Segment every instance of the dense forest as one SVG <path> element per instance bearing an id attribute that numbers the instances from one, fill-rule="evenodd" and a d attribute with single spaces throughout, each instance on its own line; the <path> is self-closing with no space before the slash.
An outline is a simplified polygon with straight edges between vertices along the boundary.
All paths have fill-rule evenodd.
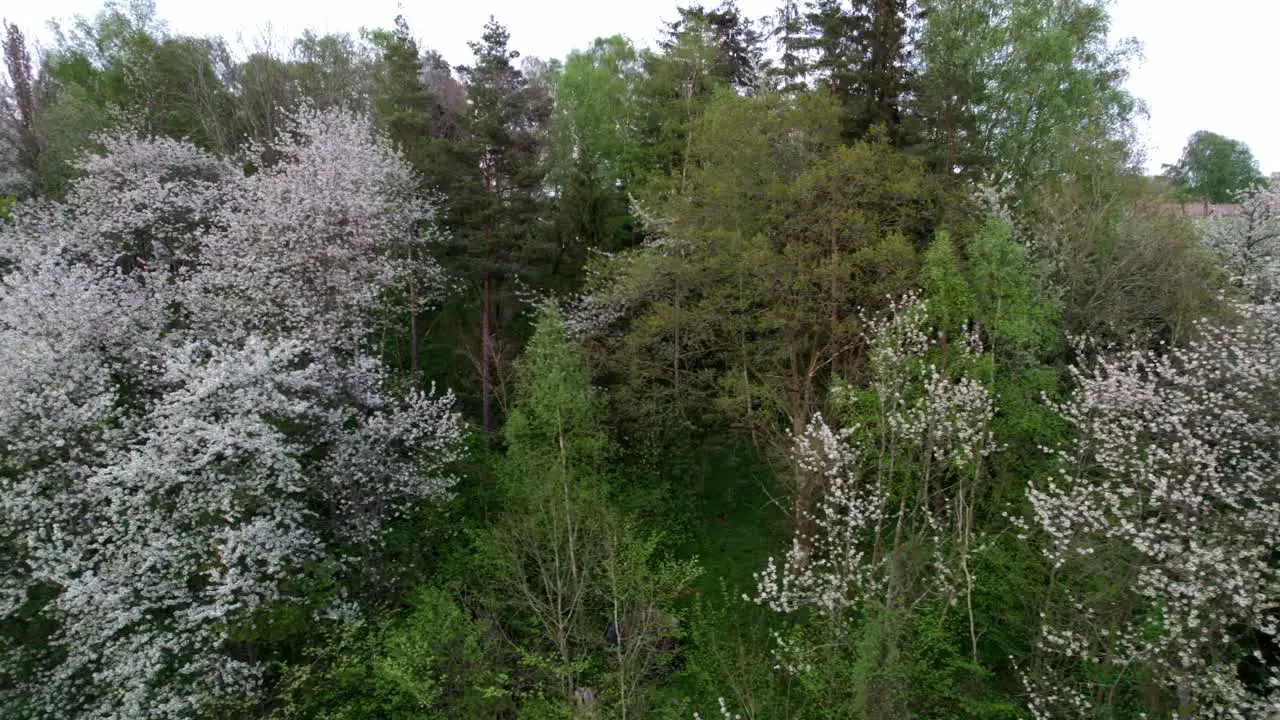
<path id="1" fill-rule="evenodd" d="M 673 8 L 653 48 L 613 35 L 556 60 L 520 56 L 498 19 L 478 29 L 471 61 L 457 67 L 418 42 L 404 18 L 352 34 L 303 34 L 285 46 L 236 51 L 224 39 L 173 34 L 147 0 L 134 0 L 55 26 L 54 42 L 37 52 L 30 29 L 4 24 L 6 82 L 0 95 L 0 717 L 18 719 L 361 718 L 1005 719 L 1280 718 L 1280 182 L 1268 183 L 1243 143 L 1202 131 L 1161 177 L 1146 177 L 1136 126 L 1145 108 L 1123 88 L 1138 44 L 1113 41 L 1103 0 L 784 0 L 773 17 L 749 18 L 733 4 Z"/>

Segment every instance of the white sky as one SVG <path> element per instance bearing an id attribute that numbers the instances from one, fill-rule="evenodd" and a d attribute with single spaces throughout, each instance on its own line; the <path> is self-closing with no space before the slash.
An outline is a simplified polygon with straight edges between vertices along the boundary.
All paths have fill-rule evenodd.
<path id="1" fill-rule="evenodd" d="M 1271 44 L 1280 42 L 1280 0 L 1114 0 L 1112 11 L 1114 37 L 1135 37 L 1143 43 L 1145 59 L 1133 69 L 1128 89 L 1147 103 L 1151 118 L 1143 125 L 1150 172 L 1176 160 L 1187 138 L 1197 130 L 1209 130 L 1248 143 L 1265 173 L 1280 172 L 1280 96 L 1275 85 L 1280 74 L 1280 55 Z M 391 0 L 156 0 L 158 13 L 176 33 L 221 35 L 251 48 L 269 25 L 275 37 L 291 37 L 308 26 L 318 31 L 354 31 L 361 27 L 389 27 L 393 18 L 402 11 L 415 35 L 456 65 L 471 59 L 466 42 L 477 38 L 491 13 L 510 29 L 512 49 L 540 57 L 560 57 L 598 37 L 622 32 L 641 45 L 652 43 L 662 20 L 675 16 L 675 0 Z M 18 24 L 31 37 L 47 38 L 45 20 L 97 13 L 101 0 L 4 0 L 0 16 Z M 774 12 L 777 0 L 739 0 L 739 6 L 752 18 Z M 706 6 L 718 5 L 718 0 L 704 0 Z"/>

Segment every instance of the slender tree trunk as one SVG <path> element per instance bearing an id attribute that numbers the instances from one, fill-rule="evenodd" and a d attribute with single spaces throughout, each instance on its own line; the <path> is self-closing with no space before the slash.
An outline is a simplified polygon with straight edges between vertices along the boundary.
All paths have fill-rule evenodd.
<path id="1" fill-rule="evenodd" d="M 758 452 L 761 450 L 757 432 L 756 422 L 753 412 L 753 400 L 750 382 L 748 352 L 745 327 L 741 333 L 741 350 L 742 370 L 743 392 L 745 400 L 745 411 L 751 439 L 752 449 Z"/>
<path id="2" fill-rule="evenodd" d="M 1179 676 L 1176 685 L 1176 690 L 1178 702 L 1178 717 L 1181 720 L 1190 720 L 1195 717 L 1196 705 L 1190 683 L 1185 677 Z"/>
<path id="3" fill-rule="evenodd" d="M 567 668 L 572 667 L 568 641 L 568 631 L 572 626 L 572 620 L 577 614 L 578 600 L 584 584 L 583 579 L 579 574 L 580 569 L 577 563 L 577 530 L 574 523 L 576 509 L 573 502 L 565 436 L 565 422 L 557 409 L 557 438 L 565 516 L 565 525 L 570 579 L 574 594 L 574 599 L 569 609 L 571 613 L 561 645 L 562 660 Z M 570 671 L 566 696 L 571 700 L 576 684 L 572 670 Z"/>
<path id="4" fill-rule="evenodd" d="M 953 114 L 949 109 L 947 116 L 947 174 L 950 175 L 954 172 L 956 165 L 956 137 L 955 122 Z"/>
<path id="5" fill-rule="evenodd" d="M 680 299 L 677 295 L 675 306 L 677 314 L 677 322 L 674 331 L 673 354 L 672 358 L 673 388 L 675 396 L 678 398 L 680 391 L 680 346 L 681 340 L 678 314 L 680 311 Z"/>
<path id="6" fill-rule="evenodd" d="M 839 249 L 838 232 L 833 231 L 831 235 L 830 249 L 831 253 L 831 275 L 830 282 L 831 304 L 830 320 L 831 326 L 831 357 L 832 373 L 837 374 L 840 369 L 840 362 L 837 353 L 838 344 L 839 306 L 839 270 L 838 255 Z"/>
<path id="7" fill-rule="evenodd" d="M 961 565 L 966 584 L 966 606 L 968 618 L 972 663 L 978 664 L 978 648 L 975 616 L 973 602 L 974 580 L 968 564 L 973 527 L 973 507 L 976 500 L 976 488 L 981 475 L 981 462 L 976 464 L 972 483 L 968 491 L 970 497 L 965 496 L 966 489 L 961 485 L 958 495 L 961 504 L 960 515 L 962 537 L 961 558 Z"/>
<path id="8" fill-rule="evenodd" d="M 410 268 L 408 284 L 408 292 L 410 331 L 410 356 L 414 387 L 420 387 L 421 380 L 417 322 L 418 318 L 418 308 L 416 286 L 416 254 L 414 248 L 411 244 L 409 249 L 410 257 Z"/>
<path id="9" fill-rule="evenodd" d="M 810 512 L 815 496 L 820 489 L 821 479 L 815 479 L 794 465 L 795 490 L 794 511 L 793 519 L 797 538 L 807 556 L 808 549 L 808 538 L 811 534 L 812 522 Z M 814 413 L 815 399 L 815 377 L 820 364 L 822 352 L 821 346 L 815 343 L 811 352 L 809 364 L 805 374 L 799 400 L 799 409 L 792 415 L 793 435 L 798 436 L 803 433 Z M 794 351 L 792 356 L 793 372 L 797 369 Z"/>
<path id="10" fill-rule="evenodd" d="M 491 274 L 485 274 L 482 293 L 481 344 L 481 363 L 480 372 L 482 403 L 482 429 L 487 435 L 493 431 L 492 402 L 493 390 L 491 373 L 493 349 L 490 321 L 492 298 L 492 278 Z"/>

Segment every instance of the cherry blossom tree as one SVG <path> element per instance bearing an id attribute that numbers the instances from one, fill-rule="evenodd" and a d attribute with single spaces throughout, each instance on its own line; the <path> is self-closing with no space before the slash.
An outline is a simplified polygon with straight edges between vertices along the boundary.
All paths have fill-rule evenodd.
<path id="1" fill-rule="evenodd" d="M 230 199 L 240 193 L 244 178 L 238 168 L 228 159 L 216 157 L 190 144 L 163 137 L 149 137 L 123 132 L 99 135 L 95 139 L 105 153 L 88 155 L 73 163 L 80 176 L 68 191 L 66 204 L 53 209 L 73 237 L 58 236 L 59 241 L 86 253 L 85 262 L 111 262 L 130 272 L 140 264 L 144 270 L 160 264 L 172 267 L 193 261 L 202 235 L 215 228 L 217 216 Z M 55 222 L 47 216 L 39 226 L 43 235 L 52 239 L 49 229 Z"/>
<path id="2" fill-rule="evenodd" d="M 403 285 L 406 273 L 413 272 L 429 298 L 446 284 L 438 266 L 428 259 L 406 264 L 397 250 L 413 240 L 417 223 L 433 218 L 432 206 L 414 200 L 415 178 L 385 139 L 375 137 L 368 121 L 340 111 L 305 112 L 296 117 L 282 140 L 253 154 L 261 157 L 266 149 L 279 160 L 244 180 L 234 200 L 223 207 L 217 218 L 222 228 L 217 241 L 201 247 L 201 271 L 192 277 L 184 303 L 193 312 L 192 324 L 203 332 L 229 339 L 256 332 L 304 335 L 321 347 L 348 352 L 361 345 L 382 291 Z"/>
<path id="3" fill-rule="evenodd" d="M 1217 254 L 1232 280 L 1247 292 L 1249 297 L 1255 300 L 1280 300 L 1280 182 L 1269 186 L 1247 192 L 1240 198 L 1240 214 L 1206 218 L 1201 226 L 1203 243 Z"/>
<path id="4" fill-rule="evenodd" d="M 371 559 L 386 521 L 399 512 L 448 497 L 463 432 L 450 394 L 397 393 L 366 337 L 382 294 L 410 272 L 429 289 L 443 287 L 438 269 L 425 262 L 404 268 L 395 250 L 430 209 L 413 202 L 410 171 L 360 117 L 336 111 L 300 113 L 286 138 L 270 149 L 277 161 L 247 177 L 234 164 L 173 140 L 128 136 L 101 138 L 107 154 L 84 159 L 65 205 L 20 205 L 14 222 L 0 230 L 0 612 L 0 701 L 8 717 L 193 718 L 213 700 L 253 694 L 263 670 L 231 644 L 238 631 L 280 602 L 301 603 L 322 615 L 344 609 L 341 597 L 319 604 L 307 593 L 316 571 L 340 577 Z"/>
<path id="5" fill-rule="evenodd" d="M 1057 450 L 1060 472 L 1028 489 L 1036 528 L 1046 538 L 1045 555 L 1053 571 L 1036 666 L 1026 669 L 1031 711 L 1036 718 L 1109 717 L 1135 712 L 1138 704 L 1180 718 L 1261 718 L 1280 712 L 1274 652 L 1280 597 L 1280 418 L 1280 311 L 1266 305 L 1247 308 L 1239 325 L 1203 327 L 1195 343 L 1161 353 L 1140 350 L 1106 355 L 1073 371 L 1077 392 L 1056 409 L 1077 431 L 1077 440 Z"/>
<path id="6" fill-rule="evenodd" d="M 770 557 L 764 570 L 756 575 L 757 593 L 753 600 L 783 614 L 811 608 L 836 621 L 839 628 L 847 617 L 878 617 L 891 628 L 895 617 L 932 598 L 969 599 L 973 586 L 967 562 L 973 547 L 973 511 L 982 458 L 995 448 L 989 427 L 995 410 L 991 392 L 974 376 L 982 361 L 981 343 L 973 332 L 948 345 L 929 328 L 927 303 L 912 295 L 894 303 L 886 319 L 865 319 L 871 378 L 868 388 L 836 387 L 835 394 L 847 407 L 862 406 L 862 412 L 850 411 L 857 422 L 836 430 L 819 414 L 795 440 L 793 455 L 797 471 L 820 497 L 781 563 Z M 807 650 L 779 637 L 779 668 L 793 672 L 805 672 Z"/>

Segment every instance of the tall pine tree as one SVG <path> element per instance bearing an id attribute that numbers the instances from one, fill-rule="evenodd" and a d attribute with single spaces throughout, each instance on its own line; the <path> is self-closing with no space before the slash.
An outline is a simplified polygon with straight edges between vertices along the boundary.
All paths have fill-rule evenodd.
<path id="1" fill-rule="evenodd" d="M 524 72 L 512 63 L 520 54 L 508 49 L 509 31 L 491 16 L 480 41 L 469 43 L 475 58 L 472 65 L 458 68 L 470 98 L 469 136 L 464 143 L 464 152 L 478 173 L 479 184 L 468 194 L 455 194 L 451 201 L 467 221 L 454 227 L 454 254 L 465 277 L 480 287 L 480 331 L 477 367 L 480 383 L 482 427 L 489 433 L 494 427 L 494 402 L 500 393 L 503 374 L 510 352 L 510 323 L 514 321 L 516 278 L 539 285 L 548 266 L 547 231 L 540 219 L 545 202 L 543 153 L 552 106 L 550 96 L 544 87 L 530 83 Z"/>
<path id="2" fill-rule="evenodd" d="M 910 0 L 854 0 L 847 4 L 842 0 L 809 0 L 802 14 L 794 2 L 783 7 L 775 32 L 783 57 L 783 76 L 791 88 L 809 85 L 826 91 L 841 104 L 843 135 L 850 142 L 864 137 L 874 125 L 883 125 L 894 144 L 903 145 L 910 141 L 904 130 L 904 105 L 909 97 L 910 67 L 913 50 L 908 32 L 915 17 L 914 3 Z"/>

